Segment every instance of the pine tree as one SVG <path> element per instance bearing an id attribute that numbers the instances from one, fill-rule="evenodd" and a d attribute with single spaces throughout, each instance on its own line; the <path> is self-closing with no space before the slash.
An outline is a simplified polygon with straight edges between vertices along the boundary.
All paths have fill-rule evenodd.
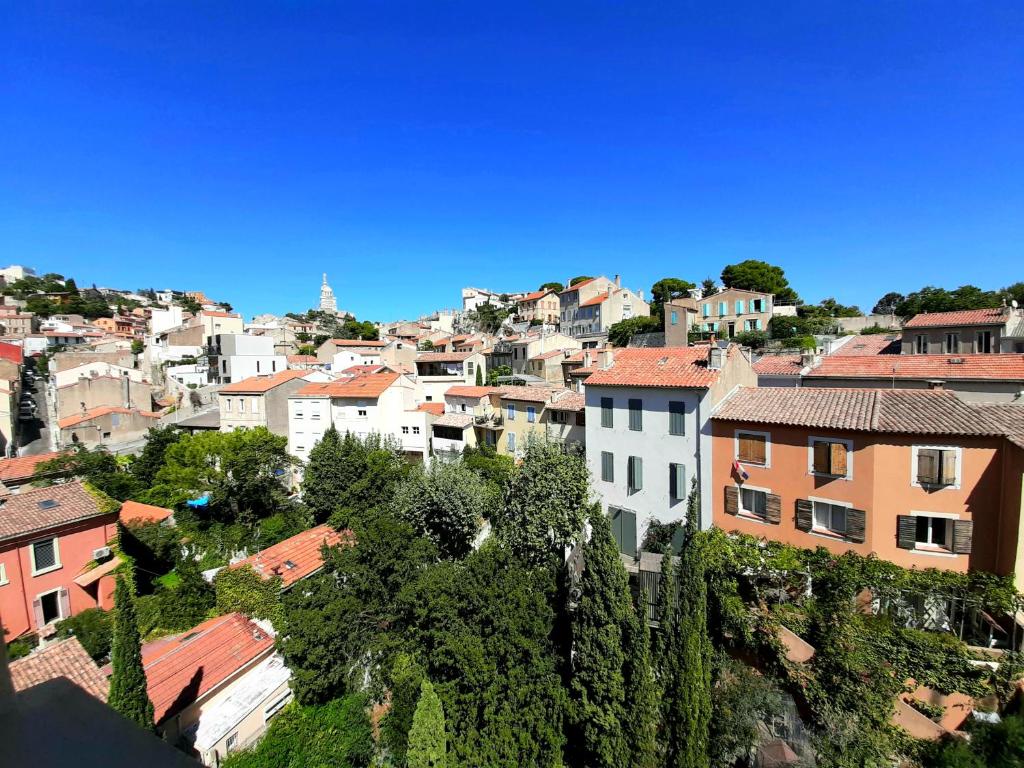
<path id="1" fill-rule="evenodd" d="M 572 675 L 570 689 L 573 702 L 573 721 L 576 731 L 574 757 L 584 768 L 625 768 L 631 764 L 623 731 L 623 724 L 627 716 L 624 673 L 623 630 L 631 608 L 629 603 L 628 580 L 606 516 L 599 511 L 590 515 L 591 539 L 582 545 L 584 568 L 580 578 L 580 597 L 573 621 Z"/>
<path id="2" fill-rule="evenodd" d="M 657 755 L 656 740 L 658 712 L 657 694 L 651 663 L 650 633 L 647 621 L 648 596 L 646 590 L 642 590 L 637 604 L 628 616 L 623 638 L 624 660 L 625 697 L 628 715 L 624 723 L 624 733 L 628 754 L 631 758 L 630 765 L 636 768 L 655 768 Z"/>
<path id="3" fill-rule="evenodd" d="M 147 681 L 141 657 L 141 643 L 136 617 L 134 597 L 125 578 L 122 574 L 117 579 L 115 591 L 114 626 L 111 656 L 112 670 L 108 700 L 109 706 L 140 726 L 150 730 L 154 730 L 154 708 L 147 691 Z"/>
<path id="4" fill-rule="evenodd" d="M 445 721 L 442 705 L 429 680 L 423 679 L 420 688 L 420 695 L 413 718 L 408 738 L 407 762 L 408 768 L 444 768 L 447 764 L 447 741 Z"/>
<path id="5" fill-rule="evenodd" d="M 332 425 L 310 451 L 308 464 L 305 471 L 302 487 L 303 491 L 303 501 L 312 512 L 317 523 L 325 522 L 335 510 L 339 496 L 344 487 L 344 482 L 341 475 L 343 458 L 342 451 L 342 440 L 336 428 Z"/>

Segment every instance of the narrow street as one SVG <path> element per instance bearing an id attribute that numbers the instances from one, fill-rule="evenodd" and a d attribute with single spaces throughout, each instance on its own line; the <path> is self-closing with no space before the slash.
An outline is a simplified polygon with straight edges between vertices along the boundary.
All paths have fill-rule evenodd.
<path id="1" fill-rule="evenodd" d="M 33 383 L 26 383 L 28 378 L 23 378 L 23 389 L 32 393 L 37 407 L 35 418 L 30 421 L 20 421 L 21 436 L 19 444 L 18 456 L 38 455 L 51 451 L 49 416 L 46 399 L 46 383 L 45 379 L 40 378 Z M 26 359 L 25 370 L 35 372 L 34 360 Z"/>

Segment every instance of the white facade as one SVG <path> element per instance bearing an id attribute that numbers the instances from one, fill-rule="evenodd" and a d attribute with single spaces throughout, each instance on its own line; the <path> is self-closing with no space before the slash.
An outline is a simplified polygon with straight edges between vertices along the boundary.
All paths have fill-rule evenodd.
<path id="1" fill-rule="evenodd" d="M 208 369 L 207 365 L 194 364 L 190 365 L 170 366 L 165 370 L 165 375 L 167 379 L 175 382 L 182 387 L 187 388 L 193 385 L 196 387 L 204 386 L 208 380 Z"/>
<path id="2" fill-rule="evenodd" d="M 324 312 L 337 313 L 337 301 L 332 288 L 328 285 L 326 273 L 323 273 L 323 279 L 320 292 L 319 309 Z"/>
<path id="3" fill-rule="evenodd" d="M 20 280 L 29 275 L 34 276 L 36 273 L 34 269 L 20 265 L 12 265 L 0 269 L 0 276 L 8 283 L 14 282 Z"/>
<path id="4" fill-rule="evenodd" d="M 183 325 L 184 320 L 182 307 L 178 306 L 171 306 L 166 309 L 152 309 L 151 316 L 149 321 L 150 327 L 150 333 L 154 335 L 159 334 L 163 331 Z"/>
<path id="5" fill-rule="evenodd" d="M 335 372 L 343 371 L 351 366 L 360 365 L 381 365 L 381 353 L 379 349 L 367 350 L 360 350 L 348 348 L 342 348 L 333 356 L 331 364 L 331 370 Z"/>
<path id="6" fill-rule="evenodd" d="M 213 343 L 216 350 L 216 371 L 211 364 L 210 377 L 216 383 L 226 384 L 241 381 L 252 376 L 275 373 L 287 369 L 287 356 L 274 354 L 274 342 L 272 338 L 239 334 L 220 334 L 213 337 Z"/>
<path id="7" fill-rule="evenodd" d="M 103 376 L 118 378 L 127 378 L 133 382 L 140 383 L 146 381 L 144 373 L 140 370 L 127 368 L 106 362 L 90 362 L 76 367 L 56 372 L 51 375 L 54 386 L 58 388 L 73 384 L 82 378 L 92 378 Z"/>

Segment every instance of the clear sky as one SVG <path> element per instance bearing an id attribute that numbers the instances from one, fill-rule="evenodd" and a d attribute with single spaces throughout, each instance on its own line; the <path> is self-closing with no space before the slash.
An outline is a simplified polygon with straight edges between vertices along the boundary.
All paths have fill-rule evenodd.
<path id="1" fill-rule="evenodd" d="M 972 282 L 991 289 L 1024 277 L 1024 2 L 962 2 L 674 2 L 412 3 L 214 2 L 114 3 L 5 2 L 0 24 L 0 260 L 73 275 L 83 284 L 200 289 L 250 314 L 304 309 L 316 302 L 321 272 L 327 270 L 341 306 L 366 319 L 394 319 L 457 304 L 463 284 L 515 291 L 580 274 L 622 274 L 625 285 L 644 290 L 664 275 L 699 281 L 731 262 L 753 257 L 779 263 L 807 301 L 831 296 L 869 309 L 884 291 Z"/>

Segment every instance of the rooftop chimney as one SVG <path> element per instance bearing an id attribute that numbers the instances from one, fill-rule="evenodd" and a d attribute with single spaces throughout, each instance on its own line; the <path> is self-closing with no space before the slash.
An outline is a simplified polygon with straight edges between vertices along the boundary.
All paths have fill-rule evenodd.
<path id="1" fill-rule="evenodd" d="M 621 279 L 620 275 L 616 274 L 614 277 L 614 283 L 616 288 L 621 288 Z"/>
<path id="2" fill-rule="evenodd" d="M 611 367 L 614 361 L 614 356 L 612 348 L 610 344 L 607 344 L 604 348 L 599 351 L 597 358 L 598 366 L 602 369 L 607 369 Z"/>
<path id="3" fill-rule="evenodd" d="M 589 368 L 592 363 L 592 352 L 588 349 L 583 351 L 583 368 Z"/>
<path id="4" fill-rule="evenodd" d="M 716 345 L 712 345 L 709 350 L 708 367 L 713 370 L 721 370 L 724 364 L 726 352 L 726 350 Z"/>
<path id="5" fill-rule="evenodd" d="M 805 368 L 809 367 L 811 368 L 816 367 L 821 363 L 821 358 L 815 350 L 804 350 L 801 354 L 801 366 Z"/>

